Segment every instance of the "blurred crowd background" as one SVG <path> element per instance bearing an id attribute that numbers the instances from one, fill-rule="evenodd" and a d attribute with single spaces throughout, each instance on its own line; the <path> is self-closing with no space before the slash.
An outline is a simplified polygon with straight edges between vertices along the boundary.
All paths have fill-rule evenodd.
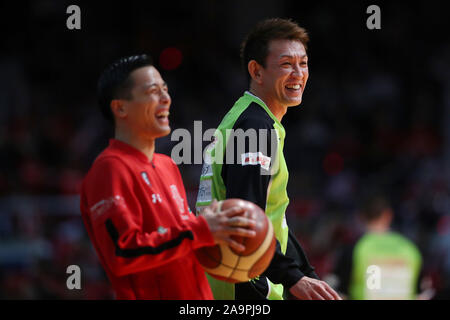
<path id="1" fill-rule="evenodd" d="M 449 298 L 450 276 L 450 61 L 449 20 L 442 2 L 344 2 L 232 0 L 228 1 L 133 1 L 105 2 L 36 0 L 0 3 L 2 40 L 0 46 L 0 299 L 111 299 L 113 295 L 88 238 L 80 215 L 78 193 L 81 180 L 100 151 L 107 146 L 113 130 L 101 116 L 96 103 L 96 81 L 104 67 L 119 57 L 139 53 L 150 53 L 168 84 L 172 100 L 171 129 L 185 128 L 193 132 L 194 121 L 202 121 L 203 130 L 216 127 L 223 116 L 247 87 L 245 75 L 240 66 L 239 47 L 246 33 L 259 20 L 270 17 L 292 18 L 308 30 L 311 39 L 308 50 L 310 75 L 301 106 L 289 110 L 283 120 L 287 132 L 285 154 L 290 174 L 288 190 L 291 201 L 287 213 L 287 219 L 320 276 L 331 281 L 337 255 L 343 246 L 355 240 L 362 231 L 356 213 L 359 199 L 369 190 L 381 190 L 390 200 L 395 212 L 393 228 L 415 242 L 423 255 L 423 271 L 441 298 Z M 194 208 L 201 165 L 181 164 L 180 168 L 189 197 L 190 206 Z M 82 269 L 82 290 L 68 290 L 66 268 L 74 263 Z M 81 30 L 68 30 L 66 7 L 75 3 L 81 7 Z M 366 7 L 377 3 L 381 9 L 381 30 L 368 30 Z M 169 154 L 176 143 L 169 136 L 157 142 L 157 152 Z"/>

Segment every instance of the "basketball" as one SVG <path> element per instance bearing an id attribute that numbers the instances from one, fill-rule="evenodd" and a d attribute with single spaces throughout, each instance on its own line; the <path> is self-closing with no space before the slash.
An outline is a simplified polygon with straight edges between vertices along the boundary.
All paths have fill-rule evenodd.
<path id="1" fill-rule="evenodd" d="M 252 218 L 256 221 L 255 226 L 251 228 L 256 232 L 256 236 L 252 238 L 233 236 L 233 240 L 237 241 L 245 246 L 245 251 L 236 251 L 227 245 L 221 244 L 209 247 L 204 247 L 196 250 L 196 255 L 198 260 L 208 274 L 217 279 L 228 282 L 235 283 L 247 281 L 258 276 L 266 270 L 275 252 L 276 242 L 275 236 L 272 224 L 262 209 L 258 206 L 251 202 L 240 199 L 228 199 L 219 202 L 217 210 L 222 211 L 237 206 L 245 208 L 243 216 Z"/>

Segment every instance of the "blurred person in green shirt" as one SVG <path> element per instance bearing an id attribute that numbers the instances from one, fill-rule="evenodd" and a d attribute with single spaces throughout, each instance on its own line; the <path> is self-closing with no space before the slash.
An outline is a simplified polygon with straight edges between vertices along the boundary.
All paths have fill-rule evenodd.
<path id="1" fill-rule="evenodd" d="M 356 242 L 342 250 L 336 264 L 335 273 L 338 279 L 337 291 L 348 299 L 355 300 L 395 300 L 430 299 L 432 295 L 431 290 L 426 290 L 419 296 L 419 279 L 421 275 L 422 261 L 421 253 L 414 243 L 402 235 L 391 230 L 391 224 L 394 214 L 392 207 L 386 198 L 381 195 L 372 195 L 364 201 L 358 211 L 358 215 L 363 223 L 365 228 L 364 233 Z"/>

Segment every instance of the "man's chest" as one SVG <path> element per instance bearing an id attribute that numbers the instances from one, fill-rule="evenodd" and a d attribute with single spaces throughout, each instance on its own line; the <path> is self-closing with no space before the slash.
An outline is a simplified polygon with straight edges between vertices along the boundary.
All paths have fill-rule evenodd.
<path id="1" fill-rule="evenodd" d="M 133 171 L 136 191 L 138 195 L 145 216 L 145 211 L 149 210 L 157 214 L 160 220 L 168 220 L 177 219 L 186 220 L 190 218 L 190 214 L 183 186 L 172 172 L 167 169 L 154 168 L 149 166 L 148 168 L 143 167 L 137 168 Z"/>

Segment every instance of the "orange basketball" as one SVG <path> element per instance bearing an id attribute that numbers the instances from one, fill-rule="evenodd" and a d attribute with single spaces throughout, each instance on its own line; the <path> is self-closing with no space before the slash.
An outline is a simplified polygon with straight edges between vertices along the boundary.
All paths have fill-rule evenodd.
<path id="1" fill-rule="evenodd" d="M 236 251 L 227 245 L 217 245 L 210 247 L 204 247 L 196 250 L 196 255 L 199 261 L 207 272 L 213 277 L 221 280 L 233 283 L 244 282 L 254 278 L 264 272 L 270 263 L 275 252 L 276 242 L 272 224 L 262 209 L 254 203 L 240 199 L 229 199 L 218 202 L 218 211 L 222 211 L 235 206 L 238 206 L 246 209 L 242 216 L 251 217 L 256 221 L 255 226 L 251 228 L 256 232 L 256 236 L 251 238 L 235 236 L 232 238 L 246 247 L 244 251 Z"/>

